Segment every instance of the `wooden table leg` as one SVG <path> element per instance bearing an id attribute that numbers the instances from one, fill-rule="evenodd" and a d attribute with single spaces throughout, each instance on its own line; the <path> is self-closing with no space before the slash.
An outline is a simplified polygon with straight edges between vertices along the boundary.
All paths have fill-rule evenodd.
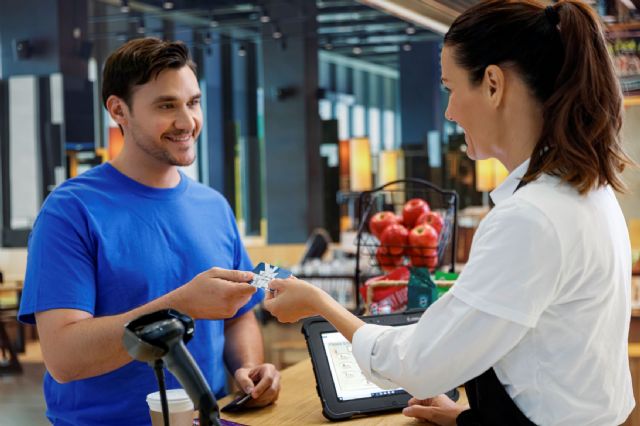
<path id="1" fill-rule="evenodd" d="M 9 356 L 7 363 L 3 365 L 0 365 L 0 375 L 17 374 L 22 374 L 22 367 L 18 359 L 17 354 L 12 345 L 12 343 L 6 331 L 4 322 L 0 320 L 0 348 L 2 348 L 3 355 L 8 350 Z"/>

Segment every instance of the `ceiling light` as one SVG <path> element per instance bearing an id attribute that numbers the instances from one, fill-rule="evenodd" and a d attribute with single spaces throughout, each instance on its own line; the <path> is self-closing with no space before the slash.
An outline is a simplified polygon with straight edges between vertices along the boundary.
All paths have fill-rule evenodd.
<path id="1" fill-rule="evenodd" d="M 80 39 L 82 35 L 82 32 L 80 27 L 75 27 L 73 30 L 72 34 L 74 39 Z"/>
<path id="2" fill-rule="evenodd" d="M 245 48 L 244 45 L 241 45 L 238 50 L 238 54 L 241 58 L 242 57 L 246 56 L 247 53 Z"/>
<path id="3" fill-rule="evenodd" d="M 633 2 L 630 0 L 621 0 L 621 1 L 625 7 L 631 11 L 635 11 L 637 9 Z"/>
<path id="4" fill-rule="evenodd" d="M 449 30 L 449 25 L 415 11 L 403 4 L 393 3 L 386 0 L 361 0 L 359 1 L 367 5 L 386 12 L 397 17 L 433 31 L 439 34 L 444 34 Z"/>
<path id="5" fill-rule="evenodd" d="M 139 18 L 138 22 L 137 33 L 139 34 L 143 34 L 147 31 L 146 30 L 143 18 Z"/>
<path id="6" fill-rule="evenodd" d="M 412 47 L 410 43 L 408 42 L 407 42 L 402 45 L 402 50 L 405 50 L 403 51 L 408 52 L 412 50 Z"/>
<path id="7" fill-rule="evenodd" d="M 406 34 L 411 35 L 415 34 L 416 33 L 416 29 L 415 26 L 411 25 L 408 25 L 405 30 Z"/>
<path id="8" fill-rule="evenodd" d="M 210 12 L 210 16 L 209 27 L 214 28 L 218 27 L 219 26 L 219 22 L 216 19 L 213 9 L 211 9 Z"/>
<path id="9" fill-rule="evenodd" d="M 359 46 L 354 46 L 352 50 L 353 54 L 358 55 L 360 55 L 362 52 L 362 48 Z"/>
<path id="10" fill-rule="evenodd" d="M 174 3 L 171 1 L 166 0 L 164 1 L 163 2 L 163 6 L 162 4 L 163 9 L 168 10 L 170 10 L 174 8 Z"/>
<path id="11" fill-rule="evenodd" d="M 266 9 L 267 8 L 262 8 L 261 14 L 259 19 L 261 23 L 265 24 L 271 21 L 271 19 Z"/>
<path id="12" fill-rule="evenodd" d="M 278 39 L 282 38 L 283 35 L 278 26 L 276 26 L 272 34 L 272 37 L 277 40 Z"/>
<path id="13" fill-rule="evenodd" d="M 324 49 L 327 50 L 333 50 L 333 46 L 331 42 L 327 42 L 326 44 L 325 42 Z"/>
<path id="14" fill-rule="evenodd" d="M 121 0 L 120 9 L 121 12 L 123 13 L 127 13 L 130 11 L 129 4 L 128 0 Z"/>

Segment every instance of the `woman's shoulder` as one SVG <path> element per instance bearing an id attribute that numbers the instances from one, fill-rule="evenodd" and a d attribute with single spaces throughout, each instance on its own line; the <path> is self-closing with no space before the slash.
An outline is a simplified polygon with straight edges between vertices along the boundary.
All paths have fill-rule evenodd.
<path id="1" fill-rule="evenodd" d="M 559 177 L 547 174 L 543 174 L 533 181 L 524 186 L 516 192 L 514 194 L 510 201 L 514 203 L 531 203 L 545 210 L 551 209 L 572 208 L 584 202 L 588 198 L 589 194 L 585 195 L 581 195 L 575 188 L 568 183 L 564 181 Z"/>
<path id="2" fill-rule="evenodd" d="M 525 186 L 515 193 L 507 203 L 522 209 L 535 209 L 537 213 L 545 216 L 550 224 L 555 228 L 561 239 L 568 240 L 581 237 L 585 231 L 592 234 L 595 223 L 606 224 L 606 226 L 600 226 L 601 230 L 605 232 L 615 233 L 625 222 L 618 202 L 612 189 L 608 186 L 593 189 L 584 194 L 580 194 L 573 186 L 556 176 L 543 175 L 535 181 Z"/>
<path id="3" fill-rule="evenodd" d="M 515 193 L 513 199 L 514 202 L 525 201 L 536 205 L 545 210 L 552 211 L 558 211 L 558 213 L 567 213 L 574 210 L 592 209 L 594 204 L 600 205 L 602 207 L 607 207 L 607 205 L 618 206 L 617 200 L 610 186 L 606 185 L 590 190 L 582 195 L 574 186 L 557 176 L 545 174 Z M 562 211 L 563 208 L 570 210 Z"/>

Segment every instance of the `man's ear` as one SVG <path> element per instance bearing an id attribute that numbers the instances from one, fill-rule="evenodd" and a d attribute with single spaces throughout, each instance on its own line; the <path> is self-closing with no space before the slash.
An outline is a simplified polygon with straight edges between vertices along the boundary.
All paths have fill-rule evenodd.
<path id="1" fill-rule="evenodd" d="M 128 120 L 129 112 L 128 106 L 124 100 L 114 95 L 110 95 L 106 102 L 106 107 L 112 119 L 118 124 L 122 127 L 127 124 Z"/>
<path id="2" fill-rule="evenodd" d="M 489 65 L 485 70 L 483 83 L 484 87 L 484 92 L 488 99 L 491 105 L 496 107 L 500 106 L 503 100 L 505 88 L 505 75 L 503 70 L 498 65 Z"/>

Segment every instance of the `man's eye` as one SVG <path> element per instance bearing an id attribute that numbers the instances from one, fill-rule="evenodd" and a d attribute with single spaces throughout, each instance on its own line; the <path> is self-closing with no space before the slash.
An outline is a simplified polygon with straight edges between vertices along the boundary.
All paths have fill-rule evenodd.
<path id="1" fill-rule="evenodd" d="M 171 104 L 162 104 L 158 107 L 161 109 L 169 109 L 173 108 L 173 105 Z"/>
<path id="2" fill-rule="evenodd" d="M 195 99 L 190 102 L 191 107 L 192 106 L 195 106 L 200 104 L 201 103 L 200 99 Z"/>

